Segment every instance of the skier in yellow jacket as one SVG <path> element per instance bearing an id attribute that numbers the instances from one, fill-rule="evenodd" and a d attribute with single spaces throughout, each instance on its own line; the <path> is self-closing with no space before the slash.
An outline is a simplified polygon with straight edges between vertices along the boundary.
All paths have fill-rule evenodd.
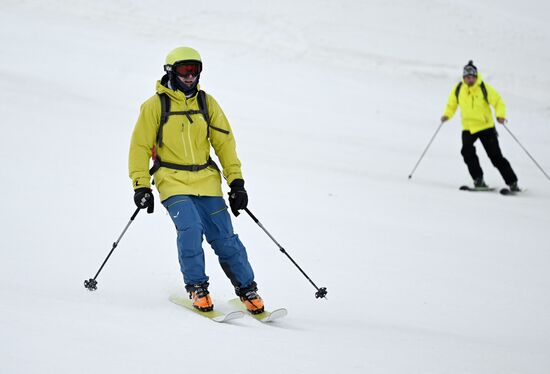
<path id="1" fill-rule="evenodd" d="M 205 263 L 202 242 L 204 236 L 215 252 L 223 269 L 235 288 L 235 292 L 251 313 L 261 313 L 264 309 L 263 301 L 258 294 L 253 271 L 247 257 L 246 249 L 233 230 L 230 217 L 222 194 L 220 169 L 210 157 L 211 145 L 220 161 L 224 176 L 231 189 L 229 196 L 230 207 L 235 216 L 239 216 L 239 210 L 246 208 L 248 201 L 241 170 L 241 164 L 237 156 L 235 139 L 229 123 L 222 110 L 213 97 L 200 90 L 198 83 L 203 66 L 198 51 L 188 47 L 179 47 L 168 53 L 164 67 L 166 73 L 156 85 L 156 94 L 143 103 L 132 135 L 129 156 L 129 175 L 132 180 L 136 205 L 153 213 L 154 203 L 150 180 L 152 174 L 162 202 L 176 226 L 178 255 L 185 286 L 195 307 L 202 311 L 213 310 L 213 304 L 208 289 L 208 277 L 205 273 Z M 149 161 L 152 157 L 154 166 L 149 170 Z"/>
<path id="2" fill-rule="evenodd" d="M 474 146 L 475 140 L 480 139 L 493 165 L 498 169 L 504 180 L 512 191 L 519 191 L 518 179 L 507 159 L 503 157 L 498 140 L 498 135 L 493 120 L 491 105 L 494 109 L 497 120 L 501 125 L 506 123 L 506 107 L 499 93 L 492 87 L 484 81 L 471 60 L 463 69 L 463 80 L 454 86 L 449 96 L 445 111 L 441 119 L 442 123 L 448 120 L 455 114 L 457 107 L 460 107 L 463 127 L 462 138 L 462 148 L 461 153 L 471 176 L 474 181 L 474 187 L 478 189 L 487 189 L 483 174 Z"/>

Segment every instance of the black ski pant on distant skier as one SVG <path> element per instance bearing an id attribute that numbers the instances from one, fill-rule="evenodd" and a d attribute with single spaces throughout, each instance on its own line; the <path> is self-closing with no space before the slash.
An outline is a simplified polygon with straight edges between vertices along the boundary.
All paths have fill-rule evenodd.
<path id="1" fill-rule="evenodd" d="M 488 156 L 492 163 L 499 171 L 507 185 L 517 182 L 517 177 L 507 159 L 503 157 L 498 140 L 498 133 L 494 127 L 472 134 L 468 131 L 462 131 L 462 148 L 461 153 L 468 168 L 470 174 L 474 180 L 483 177 L 483 172 L 480 165 L 479 160 L 476 154 L 476 150 L 474 146 L 475 141 L 479 138 Z"/>

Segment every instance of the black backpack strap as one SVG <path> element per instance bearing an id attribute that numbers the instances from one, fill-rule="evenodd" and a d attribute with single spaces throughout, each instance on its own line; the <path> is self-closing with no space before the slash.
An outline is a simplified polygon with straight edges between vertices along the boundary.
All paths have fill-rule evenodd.
<path id="1" fill-rule="evenodd" d="M 217 131 L 221 132 L 225 134 L 229 134 L 230 132 L 226 130 L 210 125 L 209 128 L 211 128 Z"/>
<path id="2" fill-rule="evenodd" d="M 198 105 L 200 110 L 204 117 L 205 121 L 206 121 L 208 126 L 210 126 L 210 117 L 209 115 L 206 94 L 203 90 L 200 90 L 197 95 Z"/>
<path id="3" fill-rule="evenodd" d="M 201 90 L 200 90 L 197 95 L 197 99 L 199 108 L 207 124 L 207 138 L 209 138 L 210 132 L 210 119 L 205 91 Z"/>
<path id="4" fill-rule="evenodd" d="M 198 114 L 203 114 L 203 112 L 199 110 L 190 110 L 186 111 L 178 111 L 166 113 L 169 115 L 185 115 L 191 124 L 193 121 L 191 115 Z"/>
<path id="5" fill-rule="evenodd" d="M 459 93 L 463 83 L 461 80 L 461 83 L 460 81 L 456 87 L 455 91 L 455 95 L 457 100 L 457 103 L 459 103 Z"/>
<path id="6" fill-rule="evenodd" d="M 485 85 L 483 81 L 482 81 L 480 85 L 480 87 L 482 91 L 485 100 L 489 105 L 488 97 L 488 93 Z"/>
<path id="7" fill-rule="evenodd" d="M 161 94 L 158 94 L 160 100 L 161 108 L 161 112 L 159 124 L 159 129 L 157 135 L 157 143 L 159 147 L 163 147 L 162 146 L 163 126 L 167 121 L 170 111 L 170 100 L 167 94 L 163 93 L 159 93 Z"/>
<path id="8" fill-rule="evenodd" d="M 209 157 L 209 158 L 205 164 L 197 165 L 185 165 L 167 162 L 162 161 L 158 155 L 153 165 L 149 171 L 150 175 L 154 175 L 161 167 L 169 168 L 169 169 L 185 171 L 196 172 L 200 171 L 209 167 L 211 167 L 220 172 L 220 170 L 216 163 Z"/>
<path id="9" fill-rule="evenodd" d="M 202 91 L 199 91 L 197 96 L 199 108 L 204 117 L 204 118 L 207 123 L 207 137 L 209 137 L 210 133 L 210 128 L 223 133 L 225 134 L 229 134 L 229 131 L 211 125 L 210 115 L 209 114 L 206 96 L 205 92 L 201 90 Z"/>

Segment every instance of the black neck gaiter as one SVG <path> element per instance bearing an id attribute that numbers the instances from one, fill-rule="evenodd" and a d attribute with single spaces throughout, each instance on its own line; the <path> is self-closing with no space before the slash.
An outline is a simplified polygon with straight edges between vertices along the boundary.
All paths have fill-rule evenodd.
<path id="1" fill-rule="evenodd" d="M 175 74 L 170 74 L 170 82 L 173 88 L 182 91 L 185 95 L 187 97 L 192 97 L 198 92 L 197 87 L 200 78 L 200 74 L 198 75 L 196 80 L 195 81 L 192 86 L 188 86 L 179 80 Z"/>

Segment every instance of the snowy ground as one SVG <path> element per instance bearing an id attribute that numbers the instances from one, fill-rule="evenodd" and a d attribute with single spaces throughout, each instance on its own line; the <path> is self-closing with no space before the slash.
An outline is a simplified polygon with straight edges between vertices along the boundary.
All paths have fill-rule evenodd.
<path id="1" fill-rule="evenodd" d="M 528 191 L 519 197 L 459 192 L 458 186 L 470 181 L 460 156 L 460 125 L 458 117 L 444 126 L 410 182 L 407 177 L 438 124 L 447 96 L 468 59 L 473 59 L 485 77 L 502 94 L 507 104 L 511 129 L 546 170 L 550 172 L 550 96 L 548 3 L 537 1 L 343 1 L 233 2 L 5 0 L 0 4 L 0 105 L 2 116 L 2 209 L 0 215 L 0 372 L 5 373 L 63 373 L 244 372 L 252 370 L 264 373 L 550 373 L 549 262 L 550 184 L 504 129 L 500 130 L 501 147 Z M 249 252 L 267 307 L 287 306 L 290 316 L 280 323 L 266 327 L 248 318 L 229 325 L 217 325 L 167 302 L 169 294 L 184 291 L 177 263 L 173 225 L 159 206 L 155 215 L 139 215 L 99 278 L 98 291 L 89 293 L 81 282 L 93 276 L 135 208 L 126 168 L 129 139 L 141 102 L 153 94 L 166 52 L 182 43 L 200 49 L 205 65 L 201 86 L 219 100 L 235 130 L 253 211 L 319 285 L 328 287 L 328 301 L 315 300 L 313 288 L 246 215 L 233 221 Z M 210 250 L 206 252 L 213 296 L 220 306 L 234 294 Z M 489 184 L 502 187 L 502 181 L 481 150 L 480 157 Z"/>

